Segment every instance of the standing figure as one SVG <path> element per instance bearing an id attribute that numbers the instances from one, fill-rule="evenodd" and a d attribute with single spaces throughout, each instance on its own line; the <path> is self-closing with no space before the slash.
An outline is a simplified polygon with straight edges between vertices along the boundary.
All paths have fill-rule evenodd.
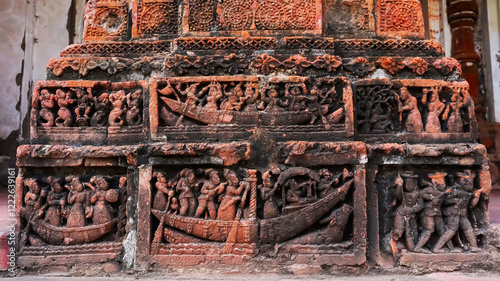
<path id="1" fill-rule="evenodd" d="M 90 120 L 90 123 L 92 127 L 99 127 L 106 126 L 107 119 L 106 117 L 109 111 L 109 97 L 108 93 L 104 93 L 99 96 L 97 96 L 93 97 L 94 103 L 94 107 L 96 112 L 93 114 Z"/>
<path id="2" fill-rule="evenodd" d="M 153 209 L 163 211 L 167 211 L 175 194 L 175 190 L 173 188 L 173 182 L 168 182 L 163 174 L 164 173 L 156 172 L 152 175 L 158 180 L 155 184 L 157 191 L 153 201 Z"/>
<path id="3" fill-rule="evenodd" d="M 113 108 L 110 113 L 109 116 L 109 125 L 112 126 L 117 126 L 122 127 L 125 123 L 125 122 L 122 117 L 123 113 L 125 112 L 124 107 L 124 103 L 126 98 L 125 93 L 123 90 L 119 90 L 121 91 L 114 92 L 109 96 L 109 100 L 113 106 Z"/>
<path id="4" fill-rule="evenodd" d="M 264 201 L 263 216 L 264 219 L 268 219 L 278 217 L 280 214 L 279 208 L 274 197 L 274 195 L 279 185 L 273 185 L 271 181 L 271 175 L 270 171 L 266 171 L 262 176 L 263 183 L 258 188 L 261 192 L 261 197 Z"/>
<path id="5" fill-rule="evenodd" d="M 86 218 L 90 218 L 92 215 L 92 210 L 90 207 L 90 196 L 89 192 L 84 190 L 84 186 L 80 180 L 80 179 L 74 176 L 68 176 L 65 181 L 71 184 L 64 186 L 70 190 L 68 195 L 67 202 L 69 205 L 69 214 L 67 214 L 67 222 L 66 226 L 71 228 L 76 227 L 82 227 L 86 225 Z"/>
<path id="6" fill-rule="evenodd" d="M 222 90 L 221 87 L 222 87 L 220 83 L 215 82 L 211 82 L 210 85 L 207 86 L 200 91 L 198 95 L 198 99 L 202 97 L 204 93 L 208 91 L 208 95 L 206 99 L 207 103 L 204 105 L 203 109 L 207 111 L 215 111 L 219 109 L 217 103 L 223 96 Z"/>
<path id="7" fill-rule="evenodd" d="M 29 219 L 31 217 L 35 214 L 35 211 L 39 211 L 42 207 L 41 203 L 42 199 L 46 196 L 45 190 L 41 189 L 35 179 L 26 179 L 23 184 L 29 189 L 24 198 L 25 206 L 21 210 L 21 212 L 24 217 Z"/>
<path id="8" fill-rule="evenodd" d="M 51 190 L 47 194 L 47 199 L 48 208 L 45 215 L 45 221 L 51 225 L 59 228 L 62 224 L 62 210 L 65 208 L 66 202 L 67 193 L 63 192 L 63 188 L 60 179 L 51 177 L 48 177 L 45 181 L 50 184 Z"/>
<path id="9" fill-rule="evenodd" d="M 176 191 L 180 193 L 179 197 L 180 207 L 180 211 L 179 215 L 184 216 L 187 212 L 190 217 L 195 216 L 196 207 L 196 203 L 192 189 L 195 187 L 196 181 L 195 175 L 193 170 L 187 168 L 180 171 L 180 178 L 176 186 Z"/>
<path id="10" fill-rule="evenodd" d="M 446 120 L 447 128 L 448 133 L 463 133 L 463 128 L 464 126 L 460 111 L 465 105 L 462 97 L 458 91 L 454 90 L 453 96 L 451 97 L 451 101 L 446 107 L 446 109 L 443 115 L 443 120 Z"/>
<path id="11" fill-rule="evenodd" d="M 45 127 L 52 127 L 54 124 L 55 119 L 54 115 L 52 111 L 55 106 L 55 96 L 48 91 L 47 89 L 43 89 L 40 94 L 41 95 L 40 100 L 41 109 L 39 114 L 40 116 L 39 121 L 40 119 L 40 124 Z M 33 106 L 34 108 L 38 108 L 38 104 L 37 106 Z"/>
<path id="12" fill-rule="evenodd" d="M 117 190 L 113 189 L 109 189 L 109 183 L 104 177 L 100 176 L 95 176 L 90 179 L 90 184 L 95 185 L 97 188 L 94 193 L 91 199 L 91 203 L 94 204 L 93 210 L 92 219 L 94 225 L 100 225 L 105 224 L 112 221 L 113 217 L 114 210 L 109 203 L 113 203 L 119 201 L 119 194 Z"/>
<path id="13" fill-rule="evenodd" d="M 415 247 L 415 243 L 418 236 L 417 213 L 421 211 L 424 207 L 424 202 L 420 195 L 420 192 L 417 183 L 418 175 L 404 174 L 402 176 L 398 176 L 395 183 L 396 184 L 395 197 L 400 203 L 395 212 L 394 217 L 394 229 L 392 235 L 393 242 L 397 242 L 403 235 L 405 232 L 405 238 L 406 246 L 409 251 L 413 251 Z M 404 181 L 402 177 L 405 177 Z"/>
<path id="14" fill-rule="evenodd" d="M 58 116 L 55 121 L 57 127 L 70 127 L 73 123 L 74 119 L 72 114 L 69 108 L 69 106 L 73 104 L 73 91 L 69 90 L 66 93 L 60 89 L 56 90 L 55 100 L 57 101 L 59 108 L 58 112 Z"/>
<path id="15" fill-rule="evenodd" d="M 242 101 L 244 101 L 246 105 L 245 106 L 244 111 L 255 111 L 257 110 L 256 103 L 259 96 L 259 91 L 257 90 L 254 91 L 254 84 L 249 82 L 245 84 L 245 90 L 244 95 L 242 99 Z"/>
<path id="16" fill-rule="evenodd" d="M 417 244 L 413 250 L 417 252 L 428 252 L 422 248 L 428 241 L 435 230 L 440 237 L 446 232 L 446 226 L 442 216 L 441 207 L 447 193 L 451 193 L 451 190 L 446 190 L 446 184 L 444 179 L 447 174 L 443 172 L 437 172 L 428 175 L 431 180 L 431 183 L 427 182 L 423 183 L 428 187 L 420 191 L 420 196 L 427 202 L 425 202 L 423 211 L 419 214 L 421 225 L 423 229 L 422 233 L 421 233 Z"/>
<path id="17" fill-rule="evenodd" d="M 140 125 L 142 122 L 142 117 L 140 109 L 142 104 L 142 90 L 138 90 L 134 92 L 127 94 L 126 97 L 127 103 L 129 108 L 126 114 L 126 120 L 128 125 Z"/>
<path id="18" fill-rule="evenodd" d="M 406 119 L 404 123 L 405 129 L 408 133 L 421 133 L 424 131 L 423 127 L 421 114 L 419 110 L 418 111 L 418 106 L 417 99 L 409 93 L 406 87 L 402 87 L 400 90 L 400 96 L 396 95 L 398 101 L 398 105 L 399 109 L 398 110 L 400 114 L 400 122 L 403 122 L 403 113 L 408 112 Z"/>
<path id="19" fill-rule="evenodd" d="M 81 88 L 71 89 L 76 92 L 77 104 L 77 105 L 75 109 L 76 120 L 76 124 L 81 127 L 85 127 L 89 125 L 89 117 L 91 109 L 91 105 L 90 102 L 92 98 L 90 92 L 87 96 L 87 92 Z"/>
<path id="20" fill-rule="evenodd" d="M 238 111 L 241 109 L 243 102 L 239 100 L 243 94 L 241 87 L 243 82 L 239 82 L 235 87 L 233 91 L 233 92 L 225 90 L 228 84 L 224 84 L 224 93 L 226 97 L 226 99 L 221 102 L 220 110 L 231 111 Z"/>
<path id="21" fill-rule="evenodd" d="M 421 102 L 425 105 L 427 104 L 428 112 L 425 125 L 425 133 L 440 133 L 442 132 L 440 120 L 440 116 L 445 108 L 445 104 L 439 100 L 439 94 L 438 89 L 434 88 L 430 89 L 424 89 L 423 91 L 424 95 Z M 429 91 L 431 94 L 431 100 L 427 103 L 427 98 Z"/>
<path id="22" fill-rule="evenodd" d="M 445 207 L 443 213 L 448 228 L 444 234 L 439 239 L 433 249 L 433 252 L 442 252 L 441 248 L 446 243 L 456 234 L 459 229 L 461 229 L 465 235 L 471 247 L 471 250 L 475 252 L 480 251 L 477 245 L 476 237 L 473 229 L 468 217 L 468 212 L 471 200 L 474 195 L 473 192 L 474 187 L 473 186 L 474 175 L 472 175 L 470 170 L 467 170 L 463 173 L 458 173 L 459 180 L 452 190 L 451 193 L 446 196 L 444 203 Z"/>
<path id="23" fill-rule="evenodd" d="M 217 212 L 215 204 L 215 198 L 216 194 L 221 194 L 224 190 L 226 183 L 221 183 L 219 176 L 217 171 L 213 169 L 207 169 L 204 174 L 210 179 L 204 180 L 201 189 L 201 194 L 198 198 L 198 207 L 195 214 L 195 217 L 200 217 L 206 209 L 211 219 L 217 219 Z"/>
<path id="24" fill-rule="evenodd" d="M 250 183 L 243 181 L 240 184 L 240 181 L 236 174 L 232 171 L 228 169 L 224 169 L 224 178 L 228 181 L 228 185 L 225 192 L 221 203 L 219 207 L 217 219 L 224 221 L 231 221 L 235 219 L 236 213 L 237 204 L 242 198 L 241 194 L 245 188 L 247 191 L 250 187 Z"/>

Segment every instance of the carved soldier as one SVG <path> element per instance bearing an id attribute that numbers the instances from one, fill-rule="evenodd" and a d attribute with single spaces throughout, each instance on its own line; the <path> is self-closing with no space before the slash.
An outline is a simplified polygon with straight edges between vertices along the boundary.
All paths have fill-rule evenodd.
<path id="1" fill-rule="evenodd" d="M 171 201 L 175 194 L 175 190 L 173 188 L 174 185 L 173 182 L 168 182 L 163 174 L 164 173 L 156 172 L 152 175 L 158 180 L 155 184 L 157 191 L 153 201 L 153 209 L 163 211 L 168 210 L 168 208 L 171 203 Z"/>
<path id="2" fill-rule="evenodd" d="M 448 174 L 441 171 L 427 175 L 432 182 L 424 182 L 424 186 L 428 186 L 420 191 L 420 195 L 425 201 L 424 207 L 423 211 L 419 214 L 421 226 L 423 230 L 420 236 L 417 244 L 413 250 L 417 252 L 428 252 L 422 248 L 428 241 L 435 230 L 440 237 L 446 232 L 446 226 L 442 216 L 441 207 L 447 193 L 451 193 L 451 189 L 446 190 L 445 176 Z"/>
<path id="3" fill-rule="evenodd" d="M 209 213 L 211 219 L 217 219 L 217 210 L 215 204 L 215 195 L 223 193 L 226 183 L 221 183 L 219 176 L 217 171 L 213 169 L 207 169 L 205 172 L 205 176 L 208 176 L 209 180 L 204 180 L 200 191 L 202 193 L 198 198 L 198 207 L 196 210 L 195 217 L 200 217 L 206 209 Z"/>
<path id="4" fill-rule="evenodd" d="M 404 122 L 404 126 L 407 133 L 421 133 L 424 131 L 423 127 L 421 114 L 419 110 L 418 111 L 418 106 L 417 99 L 409 93 L 406 87 L 402 87 L 400 90 L 400 95 L 395 94 L 398 99 L 398 110 L 400 114 L 400 122 L 403 122 L 403 113 L 408 111 L 408 113 Z"/>
<path id="5" fill-rule="evenodd" d="M 424 202 L 420 195 L 420 192 L 417 183 L 418 176 L 411 174 L 403 174 L 402 177 L 398 176 L 395 183 L 396 183 L 395 197 L 400 202 L 394 214 L 394 226 L 392 238 L 396 243 L 405 233 L 405 238 L 406 246 L 409 251 L 413 251 L 415 247 L 415 243 L 418 236 L 417 213 L 421 211 L 424 207 Z"/>
<path id="6" fill-rule="evenodd" d="M 180 193 L 179 197 L 180 207 L 180 215 L 183 216 L 187 214 L 191 217 L 195 215 L 196 209 L 196 202 L 192 190 L 195 186 L 196 182 L 196 178 L 193 170 L 187 168 L 180 171 L 180 178 L 176 186 L 176 191 Z"/>
<path id="7" fill-rule="evenodd" d="M 58 112 L 58 116 L 55 121 L 56 126 L 63 127 L 69 127 L 73 125 L 74 119 L 72 114 L 69 108 L 69 106 L 73 104 L 74 100 L 73 99 L 73 91 L 69 90 L 65 93 L 61 88 L 56 90 L 55 100 L 57 101 L 59 108 Z"/>
<path id="8" fill-rule="evenodd" d="M 469 169 L 462 173 L 457 173 L 459 179 L 458 183 L 452 189 L 451 193 L 448 194 L 444 202 L 445 206 L 443 212 L 447 225 L 447 230 L 439 239 L 433 249 L 433 252 L 441 252 L 442 246 L 452 238 L 460 228 L 462 230 L 470 245 L 472 251 L 481 251 L 477 246 L 476 238 L 471 224 L 468 218 L 468 212 L 472 197 L 475 195 L 473 193 L 474 187 L 473 181 L 474 177 Z"/>

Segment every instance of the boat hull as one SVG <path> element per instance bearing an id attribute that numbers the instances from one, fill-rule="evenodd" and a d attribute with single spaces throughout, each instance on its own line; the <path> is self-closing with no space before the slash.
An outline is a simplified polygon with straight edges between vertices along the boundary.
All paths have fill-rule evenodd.
<path id="1" fill-rule="evenodd" d="M 115 219 L 105 224 L 71 228 L 61 227 L 56 227 L 48 224 L 40 220 L 33 222 L 31 227 L 43 240 L 50 244 L 61 245 L 72 245 L 93 242 L 97 240 L 106 234 L 111 232 L 116 225 L 118 220 Z"/>

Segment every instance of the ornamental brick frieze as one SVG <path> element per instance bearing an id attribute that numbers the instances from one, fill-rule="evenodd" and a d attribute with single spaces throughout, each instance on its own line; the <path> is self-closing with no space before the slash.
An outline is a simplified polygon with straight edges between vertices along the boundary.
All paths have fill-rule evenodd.
<path id="1" fill-rule="evenodd" d="M 184 29 L 183 34 L 207 35 L 211 33 L 243 35 L 245 34 L 264 35 L 269 35 L 281 30 L 286 30 L 292 33 L 298 33 L 321 34 L 322 24 L 322 4 L 320 0 L 307 0 L 303 1 L 287 0 L 282 1 L 266 0 L 237 0 L 211 1 L 191 0 L 185 2 Z"/>

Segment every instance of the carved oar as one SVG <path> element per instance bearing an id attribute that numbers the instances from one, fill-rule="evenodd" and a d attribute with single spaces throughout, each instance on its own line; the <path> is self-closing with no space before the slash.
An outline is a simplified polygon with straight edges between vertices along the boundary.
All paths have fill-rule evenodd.
<path id="1" fill-rule="evenodd" d="M 230 254 L 236 241 L 238 229 L 240 218 L 241 220 L 242 209 L 244 206 L 250 185 L 248 185 L 248 186 L 245 190 L 244 194 L 242 198 L 241 203 L 237 211 L 236 216 L 233 222 L 231 230 L 228 235 L 226 242 L 222 251 L 223 254 Z"/>
<path id="2" fill-rule="evenodd" d="M 154 239 L 153 239 L 151 247 L 151 253 L 152 255 L 156 255 L 159 254 L 160 247 L 163 236 L 164 223 L 166 215 L 166 211 L 165 210 L 161 218 L 160 223 L 155 233 Z"/>

